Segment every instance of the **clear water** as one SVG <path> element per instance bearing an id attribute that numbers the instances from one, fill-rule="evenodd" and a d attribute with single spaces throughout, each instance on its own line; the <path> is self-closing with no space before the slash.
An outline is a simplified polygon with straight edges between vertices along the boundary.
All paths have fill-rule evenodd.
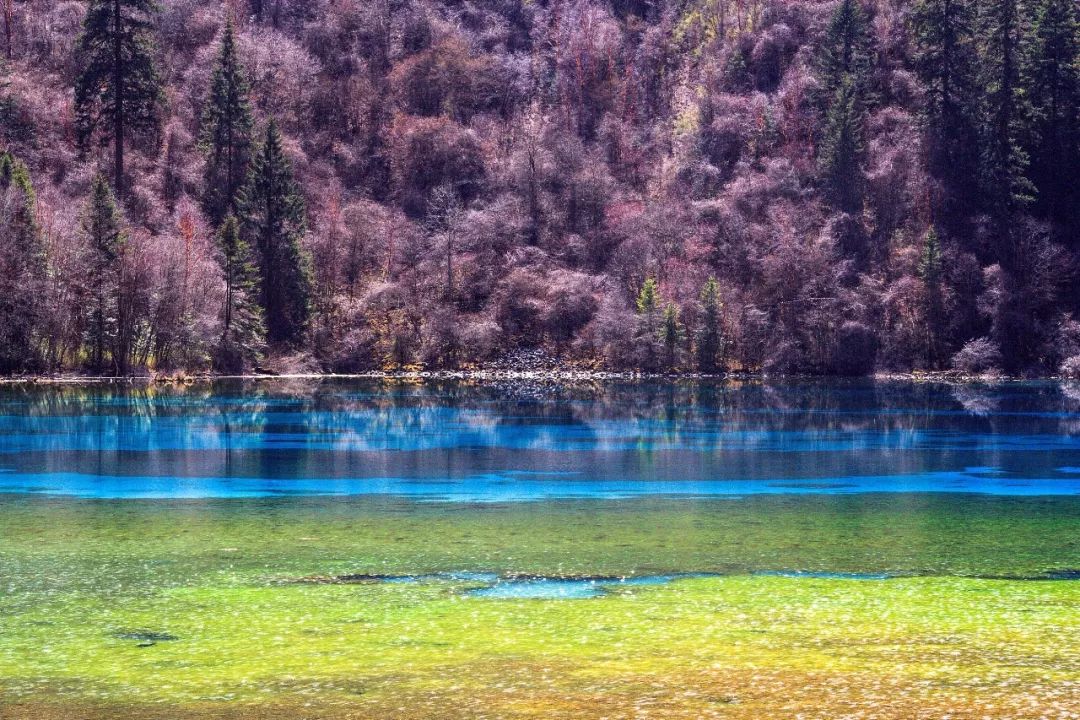
<path id="1" fill-rule="evenodd" d="M 808 717 L 999 717 L 1023 706 L 1033 718 L 1074 712 L 1080 654 L 1080 388 L 1048 382 L 973 386 L 870 382 L 548 386 L 281 380 L 191 385 L 0 386 L 0 717 L 104 720 L 150 717 L 397 717 L 405 706 L 420 716 L 503 717 L 511 705 L 554 717 L 579 717 L 591 707 L 612 716 L 682 717 L 804 715 Z"/>
<path id="2" fill-rule="evenodd" d="M 222 382 L 184 387 L 106 384 L 55 388 L 0 387 L 0 492 L 66 495 L 87 498 L 244 498 L 304 495 L 389 495 L 428 501 L 505 502 L 560 498 L 613 499 L 640 496 L 740 497 L 765 494 L 974 493 L 1008 496 L 1080 496 L 1080 388 L 1051 382 L 956 386 L 894 382 L 792 382 L 775 384 L 593 385 L 578 387 L 385 384 L 377 381 Z"/>
<path id="3" fill-rule="evenodd" d="M 497 583 L 490 586 L 470 591 L 470 596 L 477 597 L 504 599 L 584 599 L 602 596 L 605 590 L 598 582 L 587 580 L 538 578 Z"/>

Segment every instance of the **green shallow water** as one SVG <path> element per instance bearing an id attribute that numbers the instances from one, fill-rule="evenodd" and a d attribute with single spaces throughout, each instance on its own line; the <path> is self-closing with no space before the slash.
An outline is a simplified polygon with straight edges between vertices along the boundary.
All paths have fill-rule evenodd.
<path id="1" fill-rule="evenodd" d="M 418 503 L 380 497 L 164 501 L 99 501 L 14 495 L 0 498 L 0 709 L 6 717 L 771 717 L 788 706 L 808 717 L 869 716 L 914 717 L 915 708 L 963 717 L 1070 717 L 1080 706 L 1080 582 L 985 579 L 979 577 L 1035 577 L 1080 566 L 1080 501 L 1074 498 L 888 494 L 853 496 L 762 496 L 733 500 L 631 499 L 494 504 Z M 432 579 L 416 583 L 298 584 L 295 579 L 350 574 L 406 574 L 456 571 L 565 576 L 718 572 L 722 577 L 680 579 L 667 585 L 617 587 L 601 597 L 577 600 L 496 600 L 469 596 L 477 582 Z M 776 570 L 883 573 L 907 576 L 885 580 L 797 578 L 750 573 Z M 1029 709 L 1005 714 L 1021 698 Z"/>
<path id="2" fill-rule="evenodd" d="M 494 504 L 418 503 L 392 498 L 267 498 L 238 500 L 98 501 L 28 496 L 0 496 L 4 581 L 11 592 L 44 590 L 137 591 L 204 581 L 261 582 L 314 574 L 409 574 L 462 571 L 556 575 L 616 575 L 685 572 L 741 573 L 781 570 L 1004 577 L 1027 577 L 1080 567 L 1080 497 L 1010 498 L 978 495 L 889 493 L 860 495 L 756 496 L 733 500 L 621 499 Z"/>

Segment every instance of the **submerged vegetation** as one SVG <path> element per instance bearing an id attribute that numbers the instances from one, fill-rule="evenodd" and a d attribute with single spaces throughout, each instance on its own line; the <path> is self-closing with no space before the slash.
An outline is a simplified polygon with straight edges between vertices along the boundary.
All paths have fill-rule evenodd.
<path id="1" fill-rule="evenodd" d="M 1076 375 L 1080 370 L 1080 294 L 1075 292 L 1080 243 L 1080 13 L 1074 0 L 691 0 L 687 2 L 449 0 L 90 0 L 6 1 L 0 105 L 0 373 L 75 371 L 112 374 L 164 371 L 352 371 L 400 367 L 455 368 L 491 363 L 514 351 L 542 349 L 553 363 L 620 369 L 844 374 L 925 369 Z"/>
<path id="2" fill-rule="evenodd" d="M 99 502 L 16 497 L 0 500 L 4 594 L 0 606 L 0 709 L 17 717 L 59 718 L 77 708 L 81 717 L 200 717 L 249 707 L 261 717 L 354 717 L 356 713 L 402 717 L 759 717 L 781 711 L 822 718 L 861 713 L 883 718 L 904 718 L 924 713 L 957 717 L 1066 717 L 1077 708 L 1079 584 L 1074 581 L 993 580 L 942 575 L 1038 575 L 1065 562 L 1080 563 L 1073 533 L 1080 511 L 1076 499 L 912 498 L 783 498 L 693 503 L 678 501 L 575 502 L 497 506 L 416 505 L 394 500 L 297 499 L 246 501 Z M 480 570 L 561 576 L 661 574 L 688 568 L 719 571 L 722 577 L 678 578 L 667 584 L 610 584 L 606 593 L 585 599 L 506 599 L 469 592 L 491 581 L 464 573 L 405 582 L 295 583 L 309 574 L 355 573 L 359 577 Z M 850 579 L 749 572 L 788 569 L 869 569 L 935 577 Z"/>

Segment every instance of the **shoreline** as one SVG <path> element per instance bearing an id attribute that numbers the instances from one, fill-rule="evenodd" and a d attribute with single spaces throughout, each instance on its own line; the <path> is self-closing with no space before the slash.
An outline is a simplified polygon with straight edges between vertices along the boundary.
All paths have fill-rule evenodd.
<path id="1" fill-rule="evenodd" d="M 268 382 L 286 380 L 343 380 L 504 382 L 511 381 L 561 383 L 586 382 L 632 382 L 659 381 L 671 383 L 699 382 L 762 383 L 785 381 L 862 381 L 961 384 L 995 384 L 1033 382 L 1077 382 L 1069 378 L 1053 375 L 1028 377 L 999 374 L 974 375 L 951 371 L 885 372 L 859 376 L 811 375 L 807 374 L 773 375 L 762 373 L 737 373 L 715 374 L 689 373 L 643 373 L 634 371 L 477 369 L 465 370 L 402 371 L 398 372 L 374 371 L 355 373 L 254 373 L 250 374 L 170 373 L 122 376 L 110 376 L 71 374 L 8 376 L 0 377 L 0 385 L 148 384 L 191 384 L 222 381 Z"/>

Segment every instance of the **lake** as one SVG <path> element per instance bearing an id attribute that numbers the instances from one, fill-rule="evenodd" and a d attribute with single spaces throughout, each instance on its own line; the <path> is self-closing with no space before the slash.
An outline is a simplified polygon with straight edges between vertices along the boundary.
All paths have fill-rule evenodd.
<path id="1" fill-rule="evenodd" d="M 490 383 L 280 379 L 171 385 L 111 384 L 0 387 L 0 717 L 204 717 L 686 717 L 1080 717 L 1080 386 L 1050 382 L 954 384 L 871 381 Z"/>

